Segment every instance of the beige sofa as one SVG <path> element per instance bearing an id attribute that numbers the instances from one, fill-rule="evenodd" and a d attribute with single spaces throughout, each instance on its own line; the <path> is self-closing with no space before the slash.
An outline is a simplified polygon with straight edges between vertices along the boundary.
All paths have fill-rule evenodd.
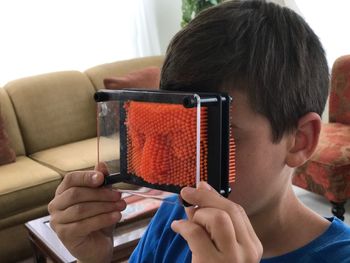
<path id="1" fill-rule="evenodd" d="M 15 262 L 21 259 L 29 257 L 32 253 L 24 223 L 30 220 L 47 215 L 47 204 L 53 198 L 55 190 L 65 174 L 71 171 L 92 168 L 96 162 L 96 105 L 92 97 L 96 90 L 103 88 L 103 79 L 107 77 L 122 76 L 130 72 L 152 66 L 161 66 L 163 57 L 157 56 L 110 63 L 96 66 L 83 72 L 73 71 L 57 72 L 15 80 L 10 82 L 0 89 L 0 111 L 4 120 L 4 125 L 12 147 L 16 153 L 16 162 L 0 166 L 0 262 Z"/>

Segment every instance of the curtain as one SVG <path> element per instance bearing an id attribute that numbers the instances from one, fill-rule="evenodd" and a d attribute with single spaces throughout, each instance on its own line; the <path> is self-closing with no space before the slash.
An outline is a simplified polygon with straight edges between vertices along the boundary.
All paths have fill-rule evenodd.
<path id="1" fill-rule="evenodd" d="M 156 10 L 155 2 L 151 0 L 137 0 L 137 10 L 135 22 L 135 36 L 136 50 L 139 57 L 148 56 L 157 54 L 158 56 L 161 52 L 160 49 L 159 34 L 158 30 L 157 19 L 155 10 Z"/>

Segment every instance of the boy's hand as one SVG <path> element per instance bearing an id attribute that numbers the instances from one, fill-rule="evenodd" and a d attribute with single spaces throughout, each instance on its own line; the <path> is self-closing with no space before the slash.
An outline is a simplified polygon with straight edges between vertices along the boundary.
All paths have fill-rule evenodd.
<path id="1" fill-rule="evenodd" d="M 185 208 L 189 219 L 185 220 L 174 221 L 171 226 L 173 230 L 181 235 L 188 243 L 189 247 L 192 252 L 192 262 L 233 262 L 237 263 L 242 262 L 246 263 L 255 262 L 260 262 L 263 250 L 261 243 L 256 235 L 250 222 L 243 208 L 229 200 L 221 196 L 205 182 L 201 182 L 197 189 L 186 187 L 181 192 L 181 197 L 189 203 L 197 205 L 198 207 Z"/>
<path id="2" fill-rule="evenodd" d="M 113 225 L 121 219 L 121 211 L 125 209 L 126 205 L 125 201 L 121 199 L 121 193 L 106 187 L 100 187 L 104 180 L 104 174 L 96 171 L 82 171 L 80 172 L 73 172 L 66 175 L 56 191 L 54 199 L 48 204 L 48 209 L 51 216 L 50 225 L 71 254 L 83 262 L 105 262 L 110 261 L 113 250 Z"/>

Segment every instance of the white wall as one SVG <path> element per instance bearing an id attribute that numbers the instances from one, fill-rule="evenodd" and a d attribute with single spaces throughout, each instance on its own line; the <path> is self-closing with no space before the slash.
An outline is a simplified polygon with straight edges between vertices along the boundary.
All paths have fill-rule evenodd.
<path id="1" fill-rule="evenodd" d="M 350 54 L 350 36 L 349 32 L 350 18 L 349 12 L 350 8 L 350 1 L 346 0 L 320 1 L 316 0 L 294 0 L 304 18 L 319 37 L 325 49 L 329 67 L 331 69 L 335 60 L 339 57 L 345 55 Z M 322 117 L 323 121 L 328 122 L 328 102 L 326 108 L 326 109 Z"/>

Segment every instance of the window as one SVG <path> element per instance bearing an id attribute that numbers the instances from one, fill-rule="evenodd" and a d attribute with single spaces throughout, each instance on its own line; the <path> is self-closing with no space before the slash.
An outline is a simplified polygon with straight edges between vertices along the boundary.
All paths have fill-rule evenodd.
<path id="1" fill-rule="evenodd" d="M 22 0 L 0 1 L 0 87 L 11 80 L 27 76 L 63 70 L 84 70 L 93 66 L 118 60 L 150 55 L 156 55 L 160 53 L 158 38 L 154 15 L 154 9 L 147 5 L 145 0 L 124 1 L 120 0 L 91 0 L 87 1 L 81 0 L 34 0 L 26 1 Z"/>
<path id="2" fill-rule="evenodd" d="M 325 49 L 329 66 L 331 68 L 336 58 L 341 57 L 339 56 L 350 54 L 350 33 L 349 35 L 350 17 L 349 13 L 350 7 L 350 1 L 346 0 L 328 1 L 321 1 L 311 0 L 307 1 L 303 0 L 295 0 L 295 2 L 302 15 L 319 37 Z"/>

